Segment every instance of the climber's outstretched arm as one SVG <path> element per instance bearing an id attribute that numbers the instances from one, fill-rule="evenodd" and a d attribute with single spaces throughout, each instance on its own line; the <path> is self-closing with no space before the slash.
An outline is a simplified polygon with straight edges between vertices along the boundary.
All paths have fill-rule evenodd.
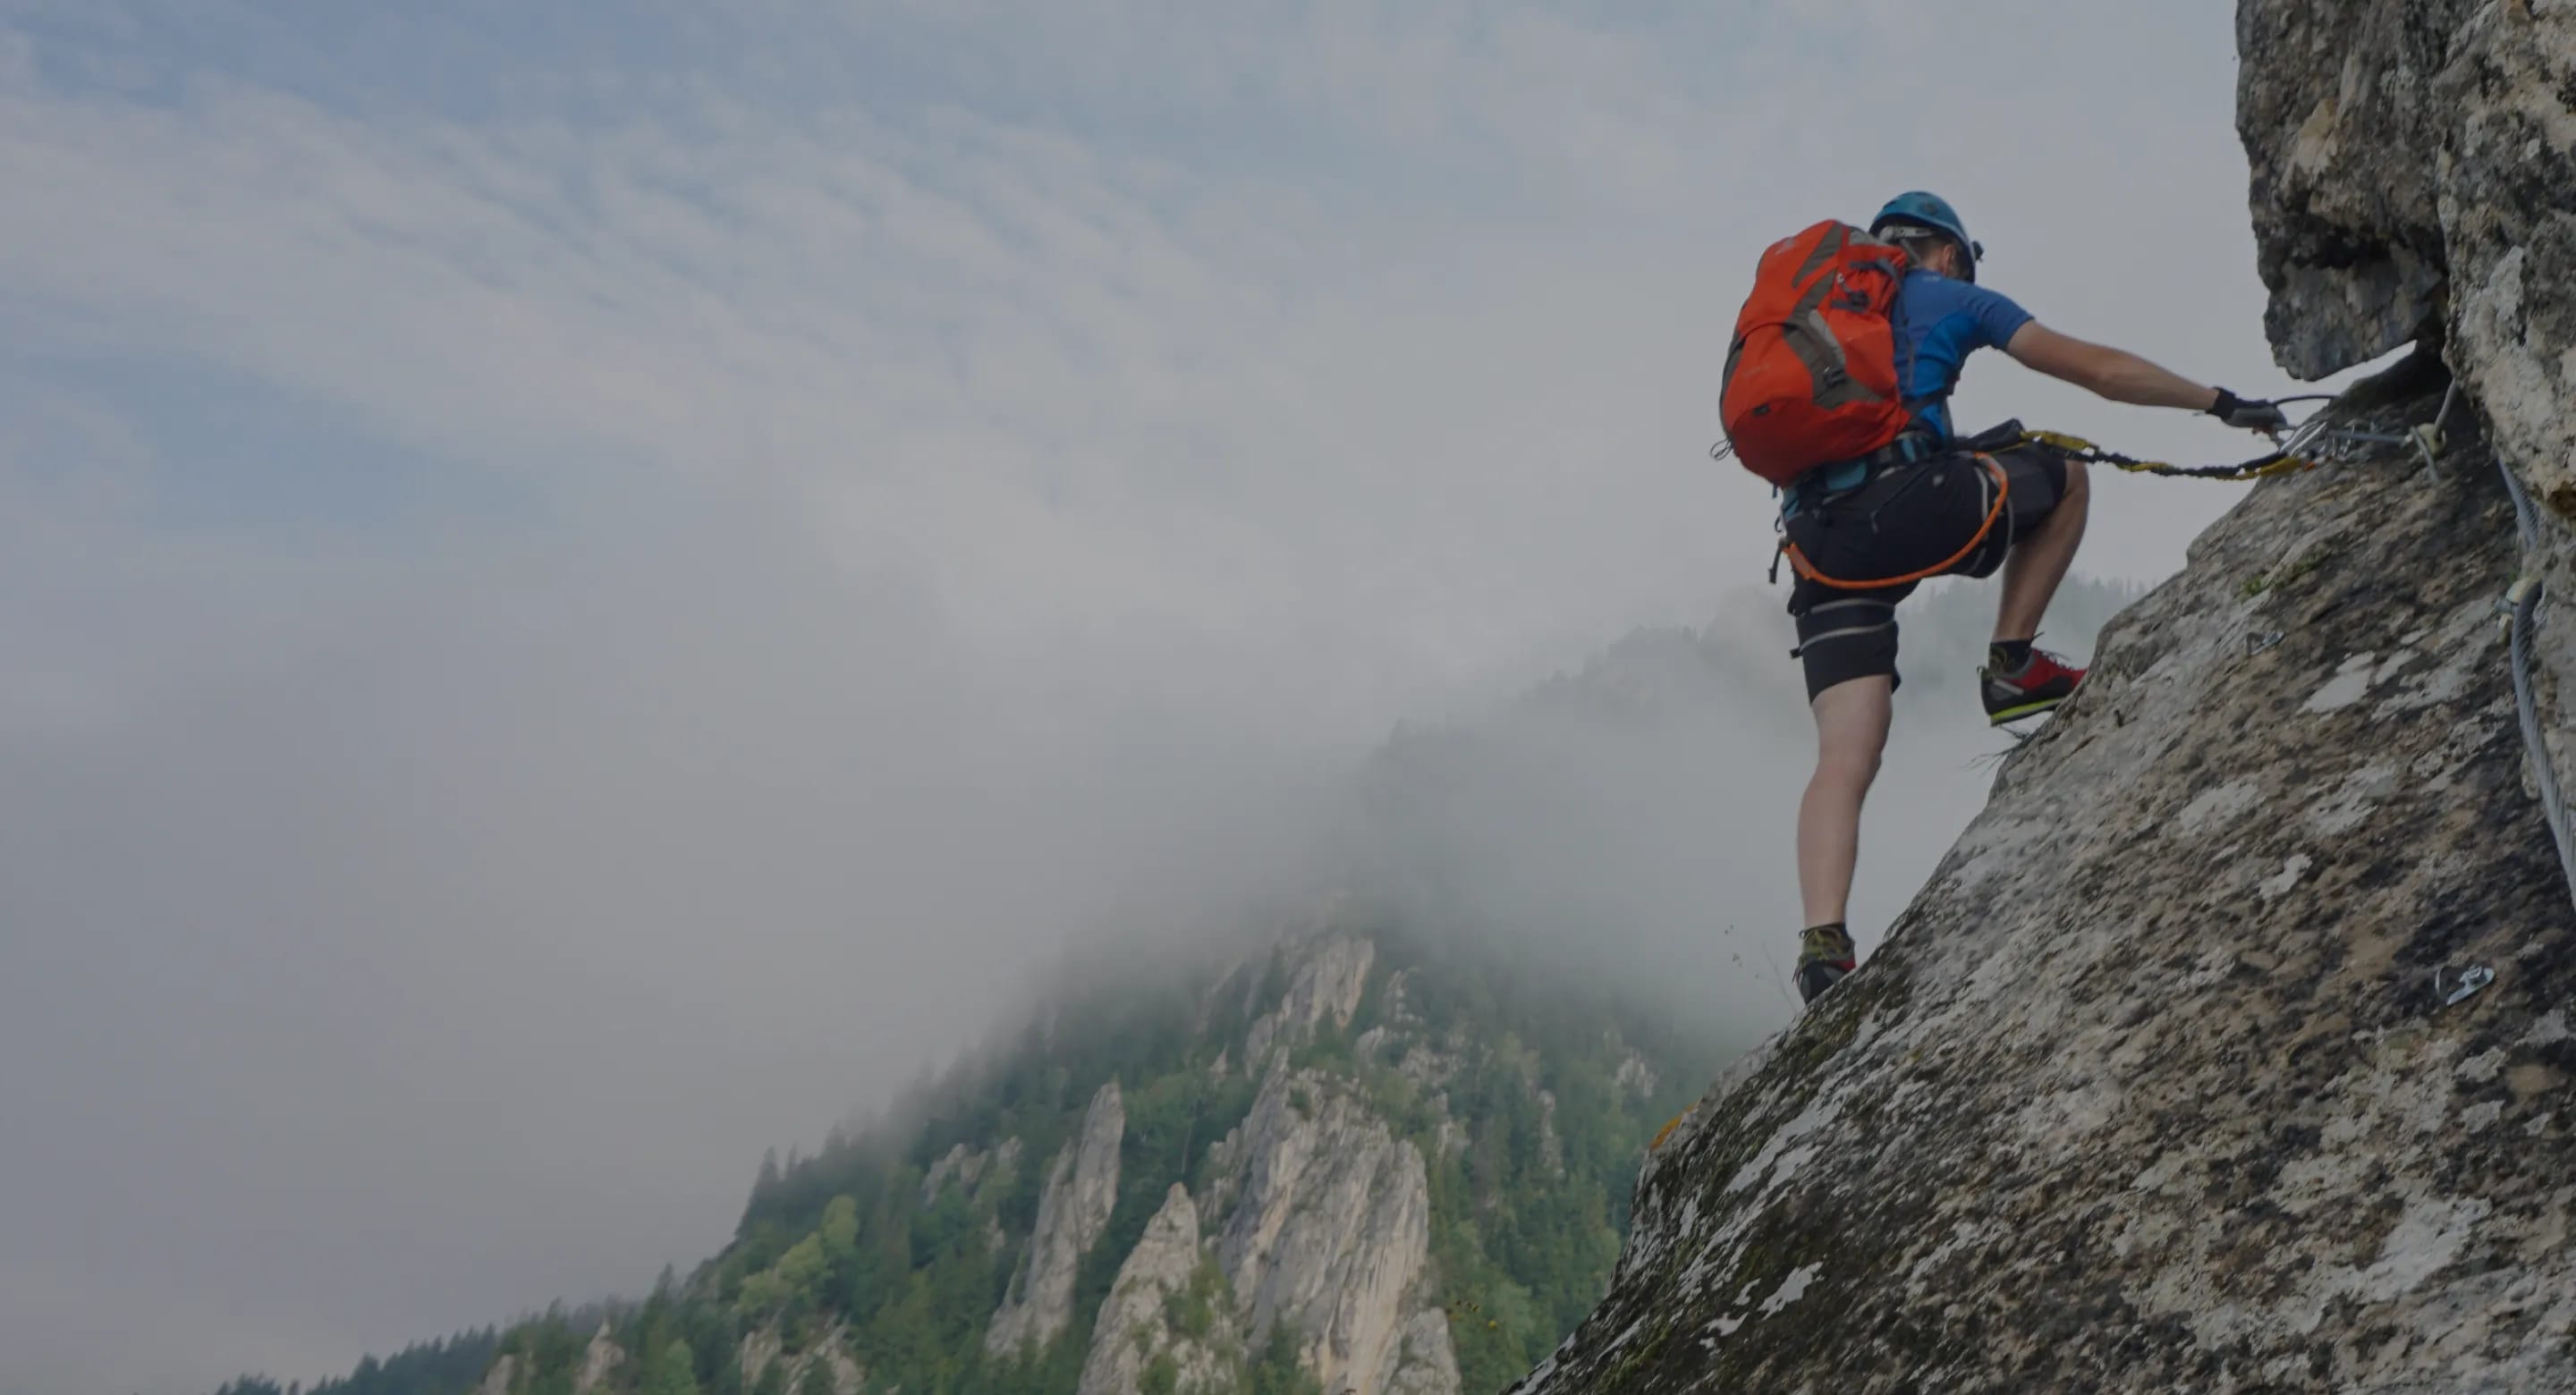
<path id="1" fill-rule="evenodd" d="M 2031 369 L 2074 384 L 2108 399 L 2134 405 L 2206 411 L 2218 401 L 2218 388 L 2194 383 L 2134 354 L 2056 332 L 2034 321 L 2018 329 L 2005 347 L 2009 355 Z"/>

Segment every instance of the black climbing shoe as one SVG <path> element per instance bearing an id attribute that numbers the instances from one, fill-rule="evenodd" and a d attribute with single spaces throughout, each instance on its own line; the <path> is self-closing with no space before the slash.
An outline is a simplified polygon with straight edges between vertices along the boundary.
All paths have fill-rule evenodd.
<path id="1" fill-rule="evenodd" d="M 2033 649 L 2017 669 L 2004 671 L 1997 655 L 1990 655 L 1990 663 L 1979 670 L 1983 705 L 1991 725 L 2000 726 L 2048 711 L 2068 700 L 2085 676 L 2086 670 L 2068 667 L 2046 652 Z"/>
<path id="2" fill-rule="evenodd" d="M 1856 949 L 1844 925 L 1835 923 L 1808 928 L 1801 935 L 1801 951 L 1795 973 L 1797 987 L 1803 1002 L 1811 1003 L 1856 967 Z"/>

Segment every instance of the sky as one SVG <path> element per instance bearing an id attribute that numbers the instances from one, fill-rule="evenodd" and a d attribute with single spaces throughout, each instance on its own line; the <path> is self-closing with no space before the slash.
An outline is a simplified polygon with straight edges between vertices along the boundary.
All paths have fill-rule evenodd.
<path id="1" fill-rule="evenodd" d="M 2252 395 L 2287 390 L 2262 341 L 2227 5 L 1864 1 L 1699 6 L 1364 0 L 1261 6 L 484 0 L 395 8 L 300 0 L 0 0 L 0 844 L 0 1394 L 200 1391 L 245 1368 L 310 1379 L 412 1339 L 649 1281 L 722 1245 L 764 1147 L 817 1139 L 1022 1006 L 1060 956 L 1109 932 L 1193 933 L 1265 887 L 1338 781 L 1399 719 L 1437 717 L 1573 665 L 1637 625 L 1721 626 L 1795 708 L 1762 487 L 1711 459 L 1718 368 L 1753 259 L 1773 237 L 1920 186 L 1948 194 L 1989 249 L 1983 277 L 2050 323 Z M 2207 420 L 2101 404 L 1999 360 L 1970 369 L 1959 418 L 2025 417 L 2145 455 L 2234 460 L 2250 443 Z M 2081 569 L 2151 582 L 2234 496 L 2225 486 L 2106 478 Z M 1954 829 L 1973 789 L 1905 817 Z M 1883 920 L 1906 887 L 1864 882 Z"/>

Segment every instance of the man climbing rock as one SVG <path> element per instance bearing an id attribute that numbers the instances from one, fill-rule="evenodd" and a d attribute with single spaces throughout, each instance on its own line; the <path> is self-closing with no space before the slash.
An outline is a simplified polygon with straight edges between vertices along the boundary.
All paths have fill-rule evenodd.
<path id="1" fill-rule="evenodd" d="M 1895 442 L 1856 458 L 1818 461 L 1782 487 L 1784 547 L 1799 572 L 1789 601 L 1819 741 L 1818 764 L 1802 799 L 1797 826 L 1798 870 L 1806 923 L 1795 977 L 1803 1000 L 1812 1000 L 1856 967 L 1856 950 L 1845 924 L 1863 802 L 1880 764 L 1898 683 L 1896 607 L 1925 577 L 2003 575 L 2000 606 L 1980 684 L 1984 710 L 1996 726 L 2045 713 L 2071 697 L 2085 673 L 2034 647 L 2045 612 L 2084 536 L 2090 492 L 2083 464 L 2035 444 L 1985 451 L 1955 435 L 1947 404 L 1969 355 L 1997 347 L 2020 363 L 2116 402 L 2205 412 L 2237 427 L 2270 432 L 2288 425 L 2277 407 L 2187 380 L 2132 354 L 2054 332 L 2006 297 L 1975 283 L 1982 251 L 1948 201 L 1918 190 L 1897 196 L 1879 211 L 1867 231 L 1905 252 L 1905 268 L 1887 308 L 1903 421 Z"/>

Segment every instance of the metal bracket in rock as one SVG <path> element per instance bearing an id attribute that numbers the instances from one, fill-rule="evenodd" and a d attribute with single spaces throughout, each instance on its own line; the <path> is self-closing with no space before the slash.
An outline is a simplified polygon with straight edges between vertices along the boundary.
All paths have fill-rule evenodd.
<path id="1" fill-rule="evenodd" d="M 2444 969 L 2436 968 L 2434 975 L 2434 988 L 2443 1008 L 2459 1004 L 2491 984 L 2496 977 L 2491 967 L 2476 965 L 2465 969 L 2454 975 L 2447 991 L 2444 986 Z"/>

